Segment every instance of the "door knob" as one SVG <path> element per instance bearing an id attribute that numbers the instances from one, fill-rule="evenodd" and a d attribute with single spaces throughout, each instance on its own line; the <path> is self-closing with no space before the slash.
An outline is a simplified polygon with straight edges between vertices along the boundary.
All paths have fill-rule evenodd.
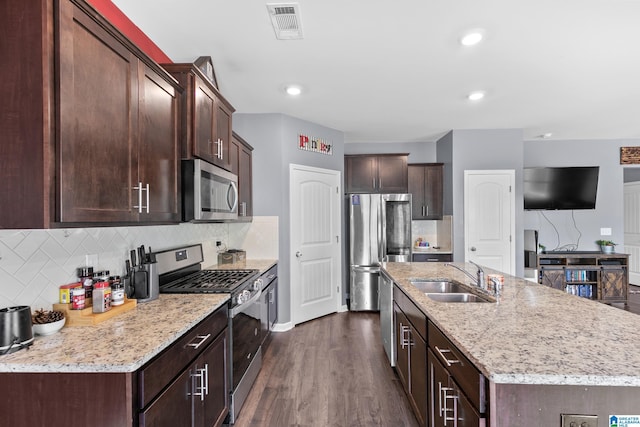
<path id="1" fill-rule="evenodd" d="M 470 251 L 476 251 L 476 247 L 472 247 L 471 246 Z"/>
<path id="2" fill-rule="evenodd" d="M 299 251 L 296 252 L 296 257 L 298 258 L 302 257 L 302 253 Z"/>

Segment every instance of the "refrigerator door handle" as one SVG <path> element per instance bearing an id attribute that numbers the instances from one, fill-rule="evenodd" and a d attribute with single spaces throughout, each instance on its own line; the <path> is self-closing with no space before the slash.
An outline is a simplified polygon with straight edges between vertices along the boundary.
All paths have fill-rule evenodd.
<path id="1" fill-rule="evenodd" d="M 380 220 L 378 222 L 378 236 L 379 240 L 378 251 L 378 259 L 382 261 L 387 261 L 386 257 L 387 253 L 386 226 L 386 202 L 383 197 L 380 197 L 380 202 L 378 206 Z"/>

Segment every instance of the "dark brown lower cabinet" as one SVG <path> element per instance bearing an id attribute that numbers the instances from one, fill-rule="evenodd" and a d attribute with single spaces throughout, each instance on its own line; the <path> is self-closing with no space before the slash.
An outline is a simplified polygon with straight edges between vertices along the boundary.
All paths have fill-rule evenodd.
<path id="1" fill-rule="evenodd" d="M 415 414 L 420 424 L 424 426 L 428 425 L 427 420 L 427 344 L 425 340 L 418 332 L 398 303 L 394 302 L 394 311 L 396 334 L 396 347 L 397 351 L 396 362 L 396 369 Z M 409 302 L 407 301 L 399 301 L 400 304 Z"/>
<path id="2" fill-rule="evenodd" d="M 429 410 L 430 426 L 436 427 L 457 426 L 461 427 L 474 426 L 485 426 L 478 414 L 449 373 L 437 359 L 430 349 L 427 355 L 430 382 L 429 387 L 430 396 L 429 403 Z"/>
<path id="3" fill-rule="evenodd" d="M 221 425 L 228 411 L 228 391 L 226 369 L 226 363 L 220 363 L 226 359 L 227 339 L 227 332 L 219 335 L 203 352 L 176 380 L 171 383 L 149 407 L 140 413 L 139 422 L 140 427 L 161 426 L 172 427 L 176 426 L 209 427 Z"/>
<path id="4" fill-rule="evenodd" d="M 429 381 L 429 413 L 430 427 L 443 427 L 456 426 L 460 427 L 483 426 L 488 425 L 487 415 L 488 387 L 485 378 L 437 327 L 429 321 L 428 326 L 429 346 L 427 358 Z"/>
<path id="5" fill-rule="evenodd" d="M 210 315 L 136 372 L 108 373 L 93 372 L 81 373 L 57 372 L 37 373 L 0 373 L 0 426 L 25 427 L 39 426 L 56 427 L 126 427 L 130 426 L 205 427 L 217 427 L 223 424 L 229 408 L 228 353 L 228 307 L 223 306 Z"/>

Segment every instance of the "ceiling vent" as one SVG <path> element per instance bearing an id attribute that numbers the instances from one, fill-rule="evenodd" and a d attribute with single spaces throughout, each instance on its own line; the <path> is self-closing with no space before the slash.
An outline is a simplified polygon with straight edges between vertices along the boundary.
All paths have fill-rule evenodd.
<path id="1" fill-rule="evenodd" d="M 303 39 L 299 7 L 299 3 L 268 3 L 267 7 L 277 39 L 284 40 Z"/>

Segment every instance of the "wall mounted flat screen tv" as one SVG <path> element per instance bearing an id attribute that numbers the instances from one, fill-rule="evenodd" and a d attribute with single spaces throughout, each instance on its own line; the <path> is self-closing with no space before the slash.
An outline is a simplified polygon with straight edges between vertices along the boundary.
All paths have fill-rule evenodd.
<path id="1" fill-rule="evenodd" d="M 599 170 L 599 166 L 589 166 L 587 167 L 544 167 L 524 168 L 523 173 L 524 187 L 523 185 L 524 210 L 564 210 L 595 209 Z"/>

